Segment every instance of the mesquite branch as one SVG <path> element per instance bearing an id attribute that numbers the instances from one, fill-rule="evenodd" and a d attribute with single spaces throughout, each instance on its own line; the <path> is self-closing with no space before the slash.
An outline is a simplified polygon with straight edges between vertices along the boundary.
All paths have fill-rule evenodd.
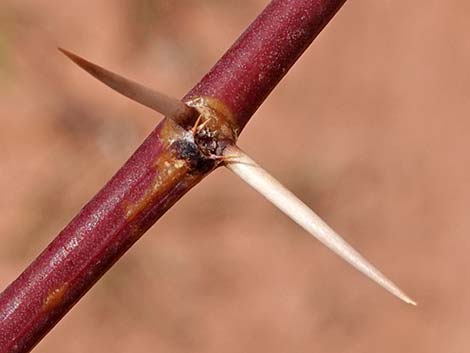
<path id="1" fill-rule="evenodd" d="M 409 303 L 414 303 L 335 234 L 330 228 L 326 227 L 306 210 L 299 216 L 299 202 L 291 196 L 248 157 L 235 147 L 237 138 L 251 116 L 296 60 L 339 9 L 346 0 L 274 0 L 269 5 L 213 68 L 181 101 L 171 98 L 114 74 L 68 52 L 63 52 L 87 71 L 124 95 L 164 114 L 166 118 L 162 121 L 127 162 L 103 188 L 76 216 L 38 257 L 0 296 L 0 352 L 25 352 L 31 350 L 39 341 L 146 230 L 190 189 L 213 170 L 224 163 L 287 213 L 297 218 L 304 227 L 360 270 Z M 268 194 L 282 190 L 274 199 Z"/>

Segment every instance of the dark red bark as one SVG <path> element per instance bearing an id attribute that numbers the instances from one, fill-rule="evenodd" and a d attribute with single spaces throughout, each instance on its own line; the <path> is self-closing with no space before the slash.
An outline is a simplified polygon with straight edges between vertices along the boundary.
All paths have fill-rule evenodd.
<path id="1" fill-rule="evenodd" d="M 25 271 L 0 296 L 0 352 L 26 352 L 32 349 L 40 340 L 147 229 L 154 224 L 159 217 L 215 166 L 192 162 L 195 157 L 181 145 L 177 146 L 171 142 L 182 137 L 186 131 L 166 118 L 150 135 L 128 161 L 104 187 L 80 212 Z M 184 99 L 202 96 L 218 98 L 230 111 L 239 131 L 243 128 L 251 116 L 291 66 L 346 0 L 274 0 L 263 12 L 215 66 Z"/>
<path id="2" fill-rule="evenodd" d="M 241 130 L 264 100 L 308 46 L 344 3 L 347 0 L 273 0 L 216 64 L 204 78 L 190 91 L 185 98 L 197 96 L 208 96 L 217 98 L 225 103 L 237 121 Z"/>

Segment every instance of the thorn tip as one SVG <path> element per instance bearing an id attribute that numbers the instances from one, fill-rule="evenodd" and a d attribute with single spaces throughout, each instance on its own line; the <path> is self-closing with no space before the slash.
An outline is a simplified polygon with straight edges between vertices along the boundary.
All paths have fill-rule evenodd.
<path id="1" fill-rule="evenodd" d="M 94 77 L 109 87 L 123 95 L 166 116 L 175 120 L 181 120 L 194 114 L 195 110 L 176 98 L 171 98 L 164 94 L 147 87 L 103 68 L 59 46 L 58 50 L 80 67 Z"/>

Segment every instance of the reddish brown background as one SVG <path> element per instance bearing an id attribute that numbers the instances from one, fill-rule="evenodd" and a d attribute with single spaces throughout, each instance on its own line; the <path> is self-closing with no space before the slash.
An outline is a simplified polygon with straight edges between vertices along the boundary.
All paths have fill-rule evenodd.
<path id="1" fill-rule="evenodd" d="M 402 304 L 338 259 L 226 170 L 219 170 L 186 196 L 109 272 L 34 351 L 39 352 L 324 352 L 363 352 L 457 353 L 470 351 L 469 246 L 470 114 L 470 42 L 468 38 L 469 1 L 349 1 L 261 108 L 240 139 L 240 145 L 293 190 L 370 259 L 421 303 L 417 308 Z M 55 49 L 58 44 L 126 75 L 180 97 L 207 71 L 267 2 L 259 0 L 231 1 L 89 0 L 0 1 L 0 288 L 12 281 L 93 194 L 108 180 L 162 117 L 111 92 L 62 58 Z"/>

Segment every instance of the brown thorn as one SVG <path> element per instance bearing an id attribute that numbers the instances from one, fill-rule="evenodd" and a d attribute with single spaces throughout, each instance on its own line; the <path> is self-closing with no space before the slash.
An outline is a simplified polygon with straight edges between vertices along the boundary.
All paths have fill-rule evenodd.
<path id="1" fill-rule="evenodd" d="M 199 131 L 203 129 L 212 119 L 213 118 L 207 118 L 207 120 L 206 120 L 202 123 L 198 125 L 200 126 L 197 126 L 196 130 Z"/>
<path id="2" fill-rule="evenodd" d="M 192 134 L 195 135 L 197 131 L 198 127 L 199 124 L 201 119 L 202 119 L 202 114 L 199 114 L 199 115 L 193 126 L 191 130 Z"/>
<path id="3" fill-rule="evenodd" d="M 91 75 L 112 89 L 129 98 L 162 114 L 167 117 L 177 121 L 181 121 L 195 114 L 195 109 L 186 105 L 178 99 L 169 97 L 166 95 L 105 69 L 84 59 L 79 56 L 59 47 L 58 49 L 72 61 Z"/>

